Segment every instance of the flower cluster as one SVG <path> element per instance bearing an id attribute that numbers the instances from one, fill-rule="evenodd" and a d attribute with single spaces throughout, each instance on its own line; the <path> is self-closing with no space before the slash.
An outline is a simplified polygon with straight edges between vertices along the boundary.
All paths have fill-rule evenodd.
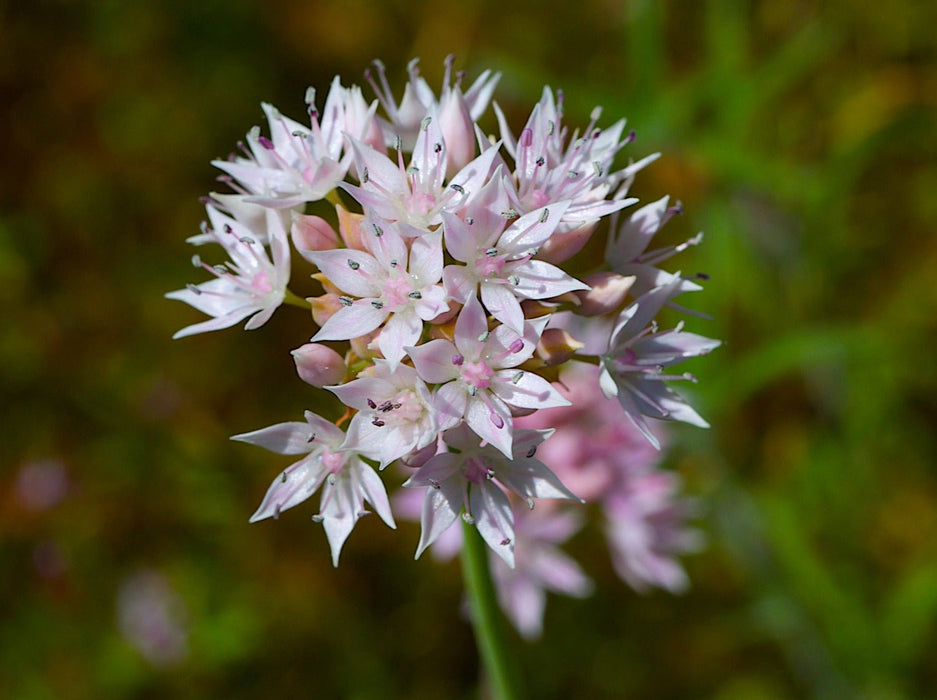
<path id="1" fill-rule="evenodd" d="M 660 449 L 648 418 L 707 425 L 669 382 L 694 379 L 669 368 L 711 350 L 719 343 L 676 327 L 661 332 L 654 318 L 680 294 L 700 289 L 697 279 L 662 270 L 658 264 L 701 238 L 676 246 L 648 251 L 652 237 L 680 208 L 663 199 L 624 215 L 633 179 L 657 154 L 622 165 L 620 152 L 635 139 L 622 120 L 601 130 L 597 107 L 585 129 L 570 131 L 563 121 L 563 96 L 546 87 L 519 134 L 512 131 L 502 110 L 493 104 L 498 133 L 489 136 L 478 123 L 491 101 L 500 74 L 484 73 L 466 89 L 450 58 L 438 97 L 411 61 L 408 81 L 398 103 L 378 61 L 366 76 L 377 97 L 369 103 L 358 86 L 345 87 L 336 76 L 320 111 L 315 90 L 307 90 L 308 123 L 299 123 L 264 105 L 267 129 L 252 128 L 237 154 L 215 163 L 230 191 L 206 197 L 207 222 L 189 242 L 228 257 L 215 265 L 193 258 L 212 278 L 168 294 L 211 317 L 177 332 L 176 337 L 229 327 L 246 319 L 246 329 L 259 328 L 284 302 L 312 310 L 311 340 L 292 352 L 302 380 L 332 393 L 347 410 L 338 422 L 307 411 L 304 421 L 285 422 L 233 438 L 300 458 L 276 477 L 251 521 L 277 516 L 321 490 L 319 513 L 336 565 L 344 543 L 368 504 L 390 528 L 396 526 L 385 484 L 385 467 L 395 463 L 410 473 L 402 485 L 421 497 L 419 556 L 460 518 L 476 527 L 499 563 L 494 571 L 504 605 L 525 634 L 538 631 L 544 588 L 582 595 L 589 579 L 555 547 L 578 530 L 579 517 L 559 503 L 598 502 L 604 510 L 616 569 L 633 586 L 681 587 L 684 575 L 674 556 L 695 546 L 695 536 L 683 526 L 692 509 L 677 498 L 678 482 L 633 446 L 635 435 Z M 315 267 L 319 294 L 304 300 L 287 288 L 297 255 Z M 573 276 L 561 266 L 586 247 L 605 264 L 592 274 Z M 599 440 L 566 433 L 575 424 L 607 427 Z"/>

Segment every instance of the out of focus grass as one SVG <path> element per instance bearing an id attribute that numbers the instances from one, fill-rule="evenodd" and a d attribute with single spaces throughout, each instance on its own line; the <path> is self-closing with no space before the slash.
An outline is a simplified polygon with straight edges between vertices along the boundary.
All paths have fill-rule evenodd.
<path id="1" fill-rule="evenodd" d="M 459 570 L 412 559 L 416 526 L 391 533 L 375 520 L 359 525 L 333 571 L 321 530 L 300 513 L 248 528 L 247 519 L 283 459 L 226 440 L 229 435 L 297 417 L 319 397 L 296 382 L 287 350 L 305 342 L 309 326 L 297 310 L 283 309 L 260 333 L 224 332 L 171 343 L 169 336 L 195 316 L 161 295 L 191 280 L 185 243 L 204 215 L 196 198 L 214 186 L 209 159 L 225 155 L 260 116 L 261 100 L 299 117 L 305 85 L 326 86 L 334 73 L 355 82 L 372 57 L 382 57 L 401 86 L 407 59 L 416 54 L 433 85 L 448 52 L 472 75 L 489 66 L 504 72 L 497 100 L 520 120 L 545 83 L 564 89 L 570 124 L 584 124 L 593 105 L 603 104 L 605 124 L 626 115 L 639 136 L 629 154 L 666 153 L 635 185 L 645 201 L 668 193 L 684 201 L 687 214 L 667 227 L 675 241 L 704 229 L 705 244 L 673 261 L 683 270 L 711 274 L 706 290 L 690 303 L 714 320 L 690 319 L 690 329 L 726 340 L 722 349 L 694 365 L 696 399 L 714 428 L 678 430 L 671 462 L 705 503 L 709 548 L 687 561 L 695 587 L 686 597 L 636 596 L 613 577 L 597 532 L 586 532 L 569 547 L 597 580 L 597 595 L 586 601 L 550 600 L 544 639 L 521 649 L 528 684 L 538 697 L 923 697 L 937 685 L 937 479 L 935 475 L 937 279 L 937 5 L 917 2 L 629 2 L 539 3 L 285 2 L 273 9 L 248 2 L 12 2 L 0 6 L 0 119 L 5 136 L 0 174 L 0 384 L 3 388 L 0 495 L 0 697 L 472 697 L 478 688 L 473 639 L 461 618 Z M 187 636 L 182 641 L 146 618 L 141 625 L 161 641 L 144 654 L 127 642 L 126 601 L 141 598 L 177 617 Z"/>

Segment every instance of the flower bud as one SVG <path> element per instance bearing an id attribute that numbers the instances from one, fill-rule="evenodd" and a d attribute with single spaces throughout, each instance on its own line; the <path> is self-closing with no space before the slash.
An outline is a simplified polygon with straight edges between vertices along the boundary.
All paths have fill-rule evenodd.
<path id="1" fill-rule="evenodd" d="M 538 258 L 555 265 L 564 262 L 572 257 L 584 247 L 597 227 L 598 221 L 590 221 L 568 230 L 559 229 L 539 248 Z"/>
<path id="2" fill-rule="evenodd" d="M 338 294 L 329 292 L 317 297 L 313 297 L 308 299 L 311 305 L 312 316 L 315 323 L 321 327 L 337 311 L 342 307 Z"/>
<path id="3" fill-rule="evenodd" d="M 347 247 L 359 250 L 366 250 L 362 240 L 361 225 L 364 215 L 349 212 L 340 205 L 336 205 L 336 209 L 341 237 Z"/>
<path id="4" fill-rule="evenodd" d="M 549 328 L 544 331 L 539 341 L 535 352 L 536 356 L 542 360 L 545 366 L 554 366 L 567 362 L 579 350 L 585 345 L 577 340 L 563 329 L 555 328 Z"/>
<path id="5" fill-rule="evenodd" d="M 308 343 L 291 352 L 300 378 L 307 383 L 318 388 L 339 383 L 345 377 L 346 369 L 342 356 L 327 345 Z"/>
<path id="6" fill-rule="evenodd" d="M 453 174 L 459 171 L 475 157 L 476 139 L 473 121 L 461 90 L 457 87 L 450 91 L 441 105 L 438 116 L 440 129 L 443 135 L 446 149 L 447 163 L 447 172 Z"/>
<path id="7" fill-rule="evenodd" d="M 294 213 L 291 234 L 293 243 L 298 251 L 315 251 L 330 250 L 338 247 L 338 235 L 329 223 L 321 217 L 312 215 L 302 215 Z"/>
<path id="8" fill-rule="evenodd" d="M 591 288 L 590 290 L 576 292 L 581 302 L 578 313 L 584 316 L 594 316 L 612 312 L 621 307 L 636 278 L 635 276 L 624 276 L 608 271 L 601 271 L 593 274 L 584 280 Z"/>

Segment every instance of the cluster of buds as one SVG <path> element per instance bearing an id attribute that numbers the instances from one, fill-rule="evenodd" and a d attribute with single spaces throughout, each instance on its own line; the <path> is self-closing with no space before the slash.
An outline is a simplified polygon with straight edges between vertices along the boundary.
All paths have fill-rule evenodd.
<path id="1" fill-rule="evenodd" d="M 232 192 L 206 197 L 207 221 L 190 242 L 199 246 L 220 245 L 229 260 L 213 266 L 193 257 L 213 278 L 168 294 L 211 317 L 177 332 L 176 337 L 233 326 L 246 319 L 247 330 L 262 326 L 283 302 L 308 307 L 317 328 L 308 343 L 292 351 L 300 379 L 332 393 L 347 409 L 335 423 L 308 410 L 304 418 L 233 437 L 299 459 L 275 478 L 252 521 L 276 516 L 322 490 L 319 513 L 336 565 L 344 542 L 368 506 L 391 528 L 406 499 L 388 499 L 385 476 L 408 472 L 398 481 L 421 500 L 418 557 L 460 518 L 475 526 L 504 571 L 496 575 L 505 605 L 548 588 L 582 593 L 588 581 L 554 546 L 577 530 L 578 519 L 557 503 L 581 504 L 584 498 L 604 503 L 617 570 L 631 585 L 679 588 L 682 572 L 672 555 L 692 547 L 683 522 L 691 510 L 677 499 L 677 484 L 635 445 L 634 435 L 660 449 L 647 418 L 707 424 L 668 382 L 694 379 L 669 369 L 683 360 L 709 352 L 719 343 L 682 329 L 659 330 L 654 318 L 680 294 L 700 289 L 697 278 L 661 270 L 658 263 L 700 240 L 649 251 L 652 236 L 680 209 L 665 198 L 622 216 L 637 200 L 628 194 L 635 175 L 658 155 L 616 166 L 617 154 L 634 139 L 622 120 L 600 130 L 598 107 L 584 130 L 571 133 L 563 123 L 563 96 L 546 88 L 518 136 L 494 103 L 499 135 L 489 136 L 476 123 L 489 106 L 499 76 L 486 71 L 466 91 L 449 58 L 438 98 L 411 61 L 402 100 L 396 100 L 379 61 L 366 77 L 377 95 L 369 104 L 360 89 L 334 80 L 320 112 L 313 88 L 307 92 L 309 124 L 297 123 L 264 104 L 270 135 L 251 129 L 239 153 L 216 163 Z M 549 461 L 553 414 L 559 422 L 612 425 L 587 459 L 595 468 L 569 462 L 584 457 L 562 449 Z M 560 267 L 599 235 L 605 237 L 604 268 L 578 280 Z M 303 300 L 287 288 L 296 253 L 316 267 L 322 294 Z M 513 618 L 523 630 L 535 631 L 536 605 Z M 331 220 L 307 212 L 306 207 L 323 199 L 335 209 Z M 571 574 L 561 582 L 547 580 L 563 568 Z M 609 481 L 602 490 L 593 488 L 601 473 Z"/>

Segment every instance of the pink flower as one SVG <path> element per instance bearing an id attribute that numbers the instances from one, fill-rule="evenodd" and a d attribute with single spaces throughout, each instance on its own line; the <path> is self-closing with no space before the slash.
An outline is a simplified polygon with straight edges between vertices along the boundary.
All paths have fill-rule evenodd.
<path id="1" fill-rule="evenodd" d="M 469 137 L 474 138 L 474 123 L 485 112 L 501 73 L 492 74 L 489 70 L 484 71 L 463 95 L 460 84 L 463 73 L 457 73 L 455 85 L 451 85 L 451 71 L 454 57 L 450 55 L 445 61 L 445 74 L 438 103 L 433 91 L 419 73 L 418 67 L 419 59 L 412 59 L 407 66 L 409 79 L 399 106 L 394 97 L 386 78 L 384 65 L 378 59 L 373 62 L 379 83 L 375 81 L 370 72 L 366 72 L 365 76 L 375 92 L 390 121 L 381 120 L 387 145 L 392 145 L 399 139 L 404 150 L 413 150 L 424 115 L 437 107 L 443 119 L 443 131 L 447 144 L 459 141 L 460 154 L 454 158 L 456 165 L 465 158 L 460 149 L 464 147 L 465 129 L 470 129 Z M 471 124 L 464 123 L 463 109 L 467 114 Z"/>
<path id="2" fill-rule="evenodd" d="M 607 397 L 617 397 L 628 416 L 654 446 L 659 448 L 659 442 L 650 430 L 645 417 L 663 420 L 676 420 L 707 428 L 709 424 L 678 394 L 663 382 L 667 380 L 696 380 L 691 374 L 674 375 L 664 374 L 663 370 L 688 358 L 706 354 L 720 345 L 719 341 L 682 331 L 682 322 L 674 329 L 659 333 L 652 321 L 666 301 L 679 292 L 681 281 L 678 274 L 670 283 L 646 293 L 622 312 L 612 332 L 608 349 L 600 358 L 600 386 Z"/>
<path id="3" fill-rule="evenodd" d="M 384 356 L 395 366 L 404 357 L 404 347 L 419 342 L 424 323 L 448 309 L 443 288 L 440 284 L 443 258 L 441 234 L 429 232 L 413 240 L 409 250 L 396 225 L 379 219 L 373 213 L 361 232 L 368 250 L 341 249 L 326 251 L 301 251 L 306 258 L 318 266 L 331 283 L 350 296 L 340 296 L 342 307 L 329 317 L 311 341 L 352 339 L 365 335 L 384 324 L 376 343 Z"/>
<path id="4" fill-rule="evenodd" d="M 223 265 L 209 266 L 197 255 L 193 257 L 193 264 L 212 273 L 215 279 L 166 294 L 166 298 L 183 301 L 213 318 L 184 328 L 174 334 L 175 338 L 229 327 L 250 316 L 245 328 L 249 330 L 262 326 L 283 301 L 290 274 L 290 262 L 289 247 L 282 219 L 276 211 L 268 209 L 265 216 L 266 230 L 257 232 L 240 221 L 219 211 L 213 204 L 208 204 L 207 210 L 214 228 L 205 227 L 202 235 L 194 239 L 199 243 L 210 240 L 221 245 L 231 259 Z M 273 258 L 272 263 L 261 241 L 268 240 Z"/>
<path id="5" fill-rule="evenodd" d="M 352 450 L 379 461 L 382 468 L 412 451 L 423 449 L 435 441 L 437 434 L 431 396 L 429 391 L 414 369 L 405 365 L 394 367 L 388 362 L 377 359 L 369 373 L 343 385 L 327 387 L 346 405 L 357 410 L 349 425 L 343 448 Z"/>
<path id="6" fill-rule="evenodd" d="M 524 317 L 520 304 L 520 299 L 546 299 L 589 287 L 551 264 L 534 258 L 540 246 L 552 235 L 567 209 L 570 202 L 560 202 L 538 209 L 518 218 L 507 227 L 507 218 L 517 213 L 507 210 L 508 196 L 504 180 L 496 176 L 466 209 L 464 218 L 443 212 L 446 248 L 453 257 L 465 265 L 448 265 L 443 272 L 446 289 L 452 298 L 463 303 L 478 290 L 485 306 L 494 317 L 518 333 L 522 332 Z"/>
<path id="7" fill-rule="evenodd" d="M 281 512 L 306 500 L 322 486 L 320 512 L 312 519 L 323 524 L 331 548 L 333 565 L 337 566 L 342 546 L 359 518 L 366 514 L 364 502 L 370 503 L 384 522 L 392 528 L 396 528 L 383 483 L 375 471 L 354 452 L 341 448 L 345 435 L 339 428 L 307 410 L 305 423 L 296 422 L 282 423 L 248 433 L 235 435 L 231 439 L 257 445 L 280 454 L 305 456 L 286 469 L 271 484 L 260 506 L 249 521 L 254 522 L 271 517 L 278 518 Z"/>
<path id="8" fill-rule="evenodd" d="M 418 373 L 426 382 L 443 385 L 437 389 L 434 400 L 438 414 L 437 423 L 440 431 L 457 425 L 463 418 L 475 433 L 509 457 L 512 453 L 512 418 L 508 406 L 535 409 L 569 404 L 547 380 L 531 372 L 515 369 L 533 354 L 546 319 L 535 319 L 524 324 L 524 334 L 520 335 L 503 324 L 489 332 L 485 313 L 477 299 L 472 295 L 461 311 L 455 325 L 454 342 L 437 338 L 417 347 L 406 348 Z"/>
<path id="9" fill-rule="evenodd" d="M 581 529 L 582 519 L 576 514 L 551 508 L 538 508 L 533 510 L 515 509 L 515 565 L 512 569 L 499 557 L 491 556 L 490 568 L 501 608 L 521 635 L 528 639 L 539 637 L 542 632 L 547 590 L 574 597 L 586 597 L 592 592 L 593 584 L 576 562 L 557 547 Z"/>
<path id="10" fill-rule="evenodd" d="M 512 508 L 504 489 L 513 492 L 533 507 L 535 498 L 557 498 L 578 500 L 542 462 L 534 457 L 538 445 L 549 436 L 550 431 L 519 431 L 513 445 L 514 451 L 506 457 L 490 446 L 479 446 L 465 426 L 461 426 L 444 434 L 445 444 L 459 451 L 440 453 L 431 458 L 404 483 L 405 488 L 426 487 L 421 520 L 422 530 L 417 557 L 452 525 L 461 512 L 468 523 L 473 523 L 490 548 L 510 566 L 514 567 L 514 521 Z"/>
<path id="11" fill-rule="evenodd" d="M 228 174 L 221 178 L 243 194 L 250 195 L 252 200 L 273 208 L 287 208 L 322 199 L 344 179 L 352 162 L 351 154 L 344 150 L 345 134 L 374 143 L 379 137 L 373 114 L 377 103 L 368 107 L 358 87 L 343 88 L 337 75 L 333 81 L 321 116 L 315 105 L 315 89 L 309 88 L 306 98 L 311 123 L 308 127 L 283 116 L 270 104 L 263 105 L 270 131 L 270 138 L 262 136 L 257 126 L 248 133 L 243 156 L 213 161 L 214 165 Z"/>

